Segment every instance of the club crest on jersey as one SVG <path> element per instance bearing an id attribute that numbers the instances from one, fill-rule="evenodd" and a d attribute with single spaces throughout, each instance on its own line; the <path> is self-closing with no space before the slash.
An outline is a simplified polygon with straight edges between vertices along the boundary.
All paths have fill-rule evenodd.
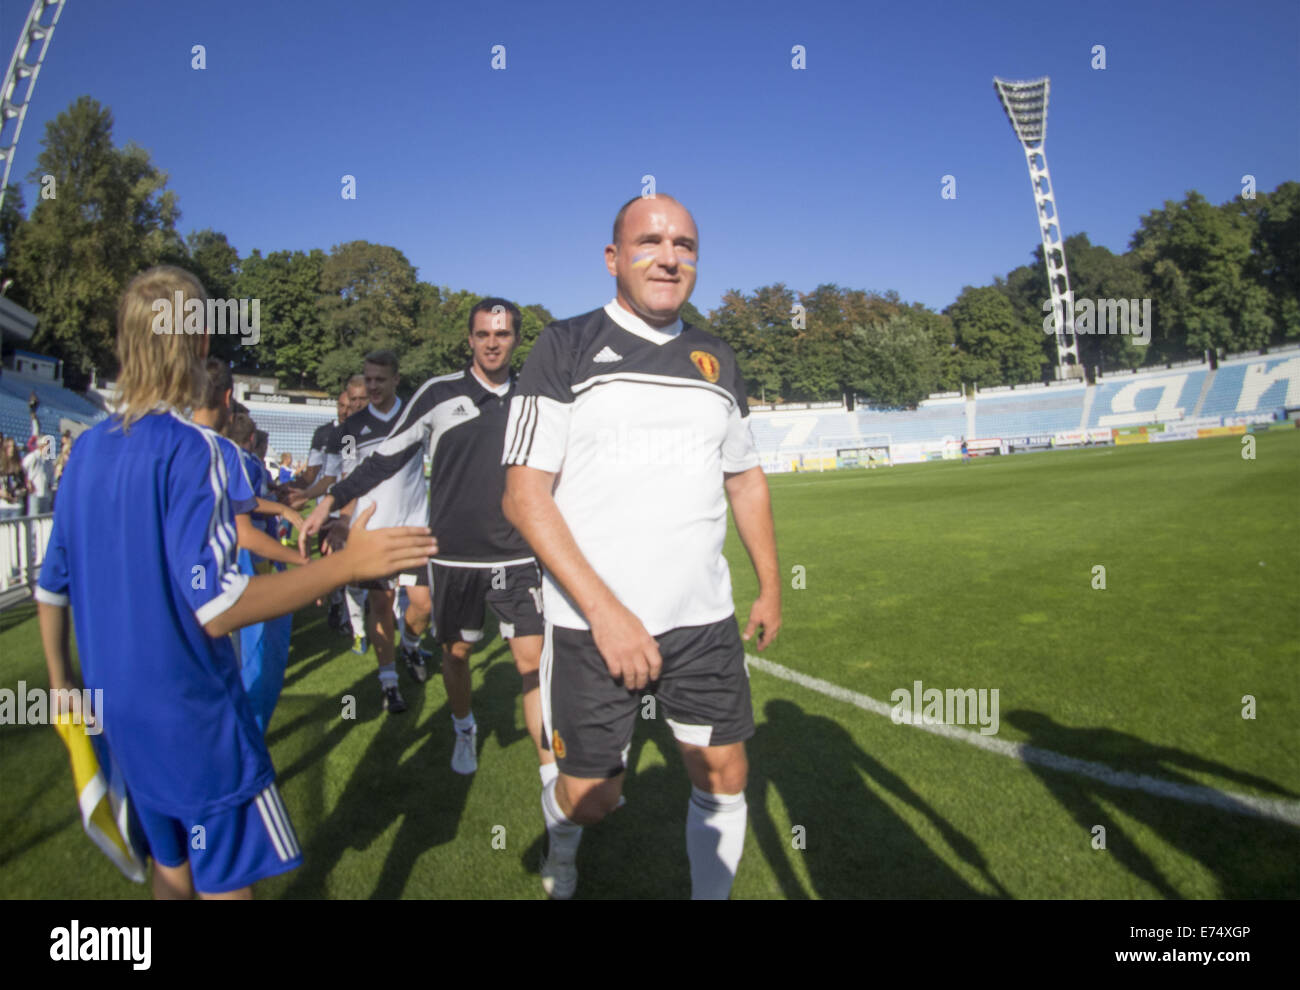
<path id="1" fill-rule="evenodd" d="M 697 350 L 691 352 L 690 358 L 705 379 L 711 383 L 717 383 L 720 372 L 720 366 L 716 357 L 708 352 Z"/>
<path id="2" fill-rule="evenodd" d="M 563 740 L 558 731 L 553 731 L 552 750 L 556 758 L 563 759 L 566 755 L 566 748 Z"/>

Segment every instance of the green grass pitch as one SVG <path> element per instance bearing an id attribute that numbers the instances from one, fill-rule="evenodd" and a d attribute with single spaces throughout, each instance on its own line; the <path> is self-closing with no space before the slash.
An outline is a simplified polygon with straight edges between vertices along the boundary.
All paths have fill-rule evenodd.
<path id="1" fill-rule="evenodd" d="M 1300 804 L 1300 765 L 1295 748 L 1300 686 L 1300 431 L 1259 434 L 1256 459 L 1244 460 L 1239 437 L 771 479 L 785 589 L 784 630 L 764 658 L 881 701 L 918 680 L 926 687 L 999 690 L 999 738 L 1150 778 Z M 932 734 L 755 670 L 751 678 L 758 733 L 750 744 L 749 833 L 733 896 L 740 898 L 1243 898 L 1300 896 L 1300 830 L 1290 824 L 1116 786 L 1081 774 L 1037 766 Z M 543 837 L 537 772 L 508 651 L 494 638 L 472 657 L 481 769 L 470 779 L 452 773 L 450 716 L 440 678 L 421 688 L 402 676 L 410 711 L 396 718 L 382 714 L 373 657 L 357 658 L 314 608 L 297 615 L 289 672 L 268 740 L 282 790 L 306 854 L 302 869 L 259 885 L 259 898 L 540 898 L 536 869 Z M 82 833 L 64 750 L 49 727 L 0 725 L 0 890 L 4 897 L 131 898 L 148 893 L 123 879 Z M 666 725 L 643 720 L 632 745 L 626 807 L 586 834 L 579 857 L 579 898 L 671 898 L 690 893 L 682 829 L 689 788 Z M 34 608 L 28 604 L 0 614 L 0 687 L 46 684 Z M 757 586 L 734 531 L 726 545 L 742 621 Z M 356 697 L 357 719 L 340 719 L 344 695 Z M 1246 695 L 1255 698 L 1255 718 L 1242 718 Z M 1093 848 L 1098 825 L 1105 827 L 1105 849 Z"/>

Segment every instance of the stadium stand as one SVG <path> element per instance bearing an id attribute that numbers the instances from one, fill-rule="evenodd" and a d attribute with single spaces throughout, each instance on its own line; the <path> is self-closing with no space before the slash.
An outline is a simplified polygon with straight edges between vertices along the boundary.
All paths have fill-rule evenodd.
<path id="1" fill-rule="evenodd" d="M 1105 378 L 1097 385 L 1086 427 L 1118 427 L 1162 421 L 1169 422 L 1191 417 L 1209 369 L 1203 365 L 1172 370 L 1163 370 L 1150 374 Z"/>
<path id="2" fill-rule="evenodd" d="M 247 404 L 251 415 L 259 428 L 268 431 L 268 448 L 278 454 L 288 451 L 295 460 L 305 460 L 309 451 L 312 433 L 320 424 L 333 421 L 333 409 L 326 406 L 301 406 L 296 409 L 290 406 L 259 403 L 254 401 Z"/>
<path id="3" fill-rule="evenodd" d="M 957 403 L 930 407 L 923 406 L 913 411 L 884 411 L 867 409 L 858 411 L 857 416 L 858 431 L 864 435 L 888 435 L 894 443 L 903 443 L 942 439 L 946 437 L 960 438 L 967 433 L 965 403 Z"/>
<path id="4" fill-rule="evenodd" d="M 1285 408 L 1300 405 L 1300 355 L 1290 354 L 1285 356 L 1269 357 L 1252 356 L 1220 364 L 1198 415 L 1206 417 L 1243 415 L 1274 412 Z"/>
<path id="5" fill-rule="evenodd" d="M 92 402 L 72 391 L 54 383 L 33 380 L 32 378 L 6 373 L 0 377 L 0 393 L 20 398 L 25 406 L 28 397 L 34 390 L 43 405 L 47 404 L 58 408 L 66 415 L 75 417 L 88 422 L 96 422 L 103 417 L 103 411 Z"/>
<path id="6" fill-rule="evenodd" d="M 903 411 L 863 408 L 851 413 L 843 409 L 791 410 L 753 409 L 750 427 L 766 465 L 774 465 L 794 454 L 828 454 L 835 447 L 850 447 L 854 439 L 888 436 L 892 444 L 932 444 L 944 440 L 1045 437 L 1079 431 L 1144 425 L 1154 423 L 1212 425 L 1215 419 L 1229 426 L 1231 420 L 1283 418 L 1286 409 L 1300 407 L 1300 348 L 1290 348 L 1267 355 L 1254 354 L 1226 357 L 1215 371 L 1207 364 L 1192 363 L 1132 374 L 1118 373 L 1104 377 L 1096 385 L 1032 386 L 1028 388 L 977 393 L 973 399 L 939 398 L 922 403 L 919 409 Z"/>
<path id="7" fill-rule="evenodd" d="M 1083 413 L 1085 388 L 1080 386 L 1023 393 L 1012 392 L 976 396 L 974 436 L 983 437 L 1010 438 L 1027 437 L 1079 429 Z"/>
<path id="8" fill-rule="evenodd" d="M 89 401 L 73 392 L 58 385 L 33 381 L 32 379 L 5 373 L 0 379 L 0 433 L 14 437 L 23 445 L 31 433 L 28 397 L 34 390 L 41 401 L 37 411 L 37 421 L 42 435 L 49 435 L 55 438 L 55 453 L 59 452 L 62 420 L 70 420 L 90 426 L 104 418 L 106 414 Z"/>

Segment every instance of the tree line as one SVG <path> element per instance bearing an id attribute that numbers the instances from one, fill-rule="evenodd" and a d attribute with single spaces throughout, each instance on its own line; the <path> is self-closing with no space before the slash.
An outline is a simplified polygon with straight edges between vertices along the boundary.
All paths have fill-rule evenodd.
<path id="1" fill-rule="evenodd" d="M 407 383 L 445 372 L 467 362 L 466 321 L 478 294 L 425 282 L 398 248 L 358 240 L 311 251 L 237 252 L 223 233 L 207 229 L 180 236 L 178 198 L 143 148 L 113 145 L 111 111 L 84 95 L 48 124 L 31 181 L 41 184 L 40 197 L 28 214 L 18 186 L 9 186 L 0 215 L 0 285 L 9 281 L 8 297 L 41 317 L 32 349 L 62 359 L 68 385 L 82 388 L 93 370 L 113 376 L 115 301 L 131 275 L 152 264 L 176 264 L 196 274 L 214 299 L 260 299 L 260 342 L 243 348 L 236 337 L 213 337 L 213 353 L 231 360 L 240 372 L 277 376 L 283 387 L 334 390 L 360 366 L 363 353 L 380 347 L 397 351 Z M 879 407 L 908 407 L 933 392 L 1050 380 L 1055 366 L 1055 336 L 1043 330 L 1049 287 L 1040 244 L 1029 262 L 983 286 L 968 286 L 940 313 L 896 294 L 822 285 L 802 293 L 780 284 L 729 292 L 707 317 L 689 304 L 682 317 L 725 339 L 737 352 L 751 398 L 814 402 L 854 394 Z M 1146 347 L 1127 335 L 1078 335 L 1080 363 L 1088 368 L 1134 368 L 1216 352 L 1240 351 L 1300 339 L 1300 183 L 1289 181 L 1268 192 L 1213 205 L 1195 191 L 1143 216 L 1123 255 L 1092 245 L 1084 232 L 1066 238 L 1065 251 L 1075 299 L 1151 299 L 1153 332 Z M 520 362 L 553 314 L 536 303 L 524 305 Z"/>

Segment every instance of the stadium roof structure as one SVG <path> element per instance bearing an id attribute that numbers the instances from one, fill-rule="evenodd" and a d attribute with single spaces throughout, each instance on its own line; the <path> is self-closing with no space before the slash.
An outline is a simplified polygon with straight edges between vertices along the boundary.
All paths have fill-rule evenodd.
<path id="1" fill-rule="evenodd" d="M 36 315 L 8 299 L 0 295 L 0 341 L 7 337 L 23 341 L 28 341 L 32 339 L 38 322 Z"/>

